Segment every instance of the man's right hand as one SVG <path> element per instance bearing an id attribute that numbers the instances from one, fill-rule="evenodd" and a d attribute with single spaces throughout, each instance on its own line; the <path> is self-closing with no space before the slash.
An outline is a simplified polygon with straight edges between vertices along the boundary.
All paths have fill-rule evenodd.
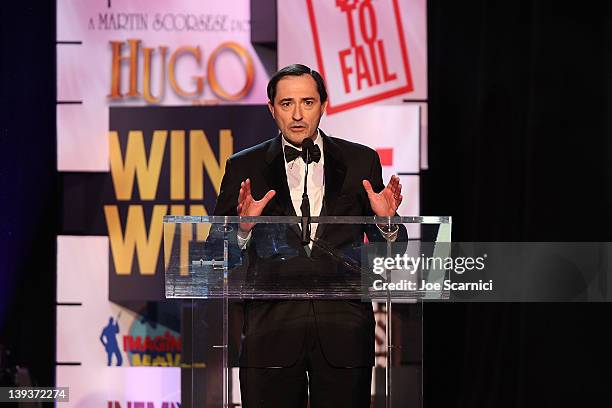
<path id="1" fill-rule="evenodd" d="M 259 216 L 262 214 L 263 210 L 270 200 L 275 196 L 276 192 L 273 190 L 268 191 L 261 200 L 254 200 L 251 191 L 250 179 L 247 179 L 242 182 L 238 198 L 237 213 L 240 216 Z M 239 228 L 243 233 L 249 233 L 256 223 L 240 223 Z"/>

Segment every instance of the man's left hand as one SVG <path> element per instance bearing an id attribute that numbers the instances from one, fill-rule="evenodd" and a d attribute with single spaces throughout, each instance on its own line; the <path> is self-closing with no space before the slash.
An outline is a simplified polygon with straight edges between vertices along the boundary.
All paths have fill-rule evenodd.
<path id="1" fill-rule="evenodd" d="M 387 186 L 379 193 L 374 192 L 370 182 L 367 180 L 363 180 L 362 183 L 367 193 L 370 204 L 373 211 L 377 216 L 389 217 L 395 215 L 398 208 L 402 201 L 403 197 L 401 194 L 401 190 L 402 186 L 399 181 L 399 177 L 393 175 Z"/>

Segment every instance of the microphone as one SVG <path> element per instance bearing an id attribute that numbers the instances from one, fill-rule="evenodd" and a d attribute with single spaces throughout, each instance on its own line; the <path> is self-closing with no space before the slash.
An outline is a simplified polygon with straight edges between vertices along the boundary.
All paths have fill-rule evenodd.
<path id="1" fill-rule="evenodd" d="M 312 161 L 312 154 L 314 147 L 314 143 L 311 138 L 307 138 L 302 141 L 302 155 L 305 165 L 305 169 L 304 188 L 302 198 L 301 210 L 302 216 L 301 222 L 302 236 L 302 245 L 308 245 L 310 241 L 310 234 L 311 230 L 310 219 L 310 207 L 309 198 L 307 192 L 308 162 Z"/>
<path id="2" fill-rule="evenodd" d="M 315 146 L 313 141 L 311 138 L 307 138 L 302 141 L 302 156 L 306 165 L 310 162 L 312 162 L 312 158 L 313 152 Z"/>

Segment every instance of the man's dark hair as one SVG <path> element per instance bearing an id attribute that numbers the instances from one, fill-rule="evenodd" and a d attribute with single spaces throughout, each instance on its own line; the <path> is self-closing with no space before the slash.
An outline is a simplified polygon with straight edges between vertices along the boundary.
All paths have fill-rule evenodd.
<path id="1" fill-rule="evenodd" d="M 273 105 L 276 94 L 277 83 L 283 78 L 287 76 L 300 76 L 308 74 L 315 80 L 321 103 L 324 103 L 328 97 L 324 81 L 320 74 L 307 66 L 300 64 L 293 64 L 283 68 L 275 73 L 271 78 L 267 86 L 267 94 L 270 101 Z"/>

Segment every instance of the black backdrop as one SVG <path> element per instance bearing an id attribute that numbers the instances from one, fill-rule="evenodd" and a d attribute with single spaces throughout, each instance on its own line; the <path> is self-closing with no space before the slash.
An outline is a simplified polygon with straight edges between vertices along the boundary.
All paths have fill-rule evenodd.
<path id="1" fill-rule="evenodd" d="M 52 385 L 55 359 L 55 239 L 58 216 L 58 199 L 56 178 L 55 105 L 56 82 L 55 73 L 55 5 L 53 1 L 35 2 L 7 1 L 0 6 L 1 57 L 0 90 L 0 292 L 0 343 L 12 350 L 14 363 L 27 366 L 40 385 Z"/>
<path id="2" fill-rule="evenodd" d="M 612 87 L 612 24 L 609 7 L 605 2 L 516 1 L 428 2 L 429 58 L 429 169 L 422 177 L 422 212 L 428 214 L 448 214 L 453 216 L 453 241 L 612 241 L 610 213 L 612 182 L 611 104 Z M 612 310 L 609 304 L 426 304 L 424 311 L 425 407 L 611 406 L 609 386 L 612 338 L 609 321 Z"/>
<path id="3" fill-rule="evenodd" d="M 428 214 L 453 215 L 455 241 L 545 241 L 612 241 L 610 213 L 612 173 L 611 119 L 612 25 L 609 6 L 603 3 L 509 0 L 502 2 L 463 2 L 429 1 L 429 170 L 422 175 L 422 212 Z M 1 10 L 2 53 L 0 142 L 3 156 L 1 163 L 0 308 L 0 342 L 13 349 L 16 361 L 29 365 L 41 384 L 52 384 L 54 355 L 55 241 L 58 199 L 55 167 L 55 5 L 51 2 L 3 2 Z M 425 407 L 610 406 L 610 305 L 604 304 L 427 304 L 425 308 Z"/>

